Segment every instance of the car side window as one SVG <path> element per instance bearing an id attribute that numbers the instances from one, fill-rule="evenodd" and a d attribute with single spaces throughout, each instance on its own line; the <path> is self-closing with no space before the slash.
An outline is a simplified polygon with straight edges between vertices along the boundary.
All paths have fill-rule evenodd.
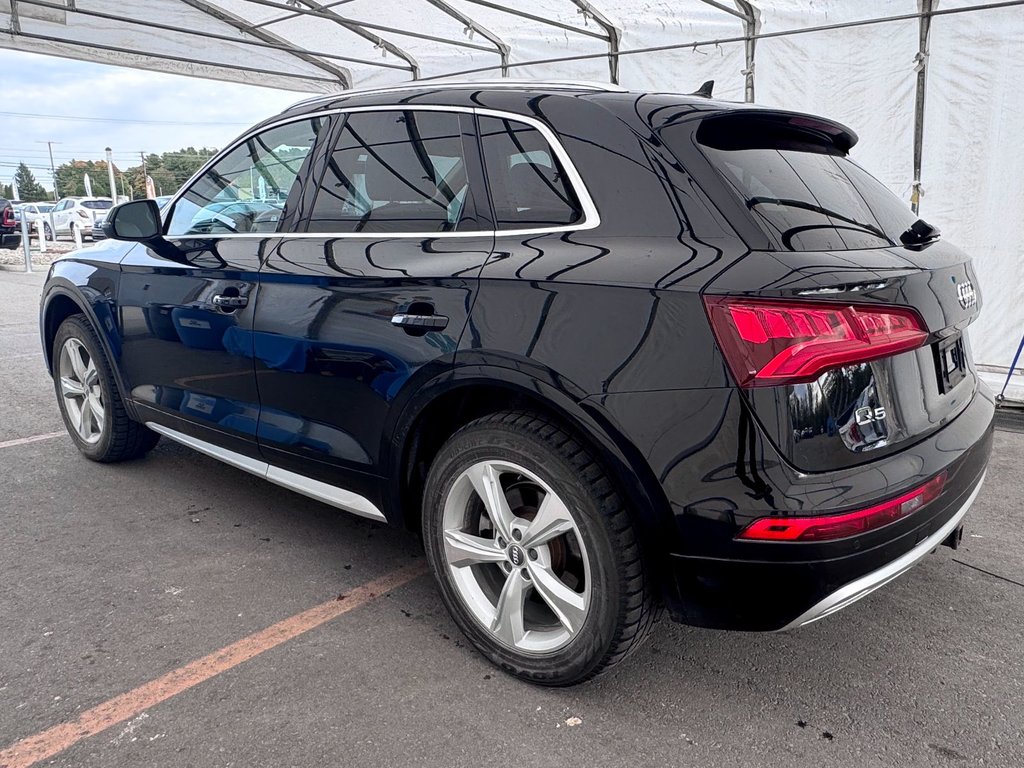
<path id="1" fill-rule="evenodd" d="M 476 223 L 467 204 L 469 188 L 460 115 L 454 112 L 411 110 L 349 113 L 336 142 L 314 202 L 308 225 L 308 232 L 339 233 L 370 232 L 415 233 L 462 231 L 476 229 Z"/>
<path id="2" fill-rule="evenodd" d="M 553 227 L 561 227 L 579 222 L 583 216 L 582 207 L 556 154 L 538 130 L 521 122 L 493 117 L 481 117 L 479 121 L 483 157 L 498 230 Z"/>
<path id="3" fill-rule="evenodd" d="M 327 118 L 314 117 L 281 125 L 251 136 L 214 163 L 175 203 L 165 234 L 169 236 L 277 232 L 289 198 L 304 163 L 322 130 L 328 125 Z"/>

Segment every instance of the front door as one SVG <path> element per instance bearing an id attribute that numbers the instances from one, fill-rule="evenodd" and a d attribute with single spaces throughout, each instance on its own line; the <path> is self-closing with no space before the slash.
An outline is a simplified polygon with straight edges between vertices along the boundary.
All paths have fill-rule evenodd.
<path id="1" fill-rule="evenodd" d="M 475 181 L 481 175 L 471 112 L 414 109 L 351 112 L 337 130 L 333 149 L 311 173 L 323 181 L 310 194 L 306 234 L 283 239 L 264 264 L 254 328 L 257 379 L 262 407 L 258 434 L 266 461 L 371 496 L 380 466 L 386 419 L 391 408 L 423 382 L 450 367 L 475 297 L 478 274 L 491 249 L 494 229 L 476 205 L 486 199 Z"/>
<path id="2" fill-rule="evenodd" d="M 325 118 L 306 118 L 254 134 L 222 156 L 175 201 L 164 226 L 167 243 L 158 248 L 139 245 L 123 259 L 119 296 L 123 367 L 130 393 L 145 419 L 250 456 L 258 455 L 255 439 L 259 408 L 254 372 L 252 329 L 260 265 L 294 219 L 289 204 L 298 198 L 300 174 L 320 132 L 328 130 Z"/>

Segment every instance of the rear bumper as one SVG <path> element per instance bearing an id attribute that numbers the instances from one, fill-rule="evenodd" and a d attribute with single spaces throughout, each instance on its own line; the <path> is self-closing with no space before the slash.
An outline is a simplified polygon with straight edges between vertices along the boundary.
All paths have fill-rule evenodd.
<path id="1" fill-rule="evenodd" d="M 796 629 L 816 621 L 845 608 L 905 573 L 936 548 L 961 525 L 964 518 L 980 492 L 984 479 L 984 473 L 968 498 L 948 521 L 909 551 L 891 562 L 841 587 L 824 598 L 783 627 L 780 631 Z"/>

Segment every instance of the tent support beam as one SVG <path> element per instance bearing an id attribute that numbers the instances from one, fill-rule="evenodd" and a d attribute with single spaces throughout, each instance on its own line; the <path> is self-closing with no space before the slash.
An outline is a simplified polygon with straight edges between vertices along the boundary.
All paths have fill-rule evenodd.
<path id="1" fill-rule="evenodd" d="M 918 0 L 920 13 L 919 22 L 919 49 L 915 57 L 915 66 L 917 73 L 914 120 L 913 169 L 913 181 L 911 197 L 911 208 L 916 215 L 919 211 L 922 191 L 921 182 L 925 109 L 925 105 L 931 24 L 936 4 L 936 0 Z"/>
<path id="2" fill-rule="evenodd" d="M 543 24 L 597 39 L 606 40 L 606 37 L 600 33 L 566 24 L 522 11 L 517 9 L 503 6 L 497 3 L 486 0 L 464 0 L 466 2 L 513 15 Z"/>
<path id="3" fill-rule="evenodd" d="M 80 15 L 182 34 L 192 35 L 244 45 L 276 50 L 296 55 L 304 54 L 314 58 L 318 57 L 327 59 L 371 66 L 409 71 L 409 66 L 379 62 L 300 48 L 283 41 L 274 43 L 271 39 L 280 39 L 270 33 L 264 33 L 268 39 L 252 40 L 205 31 L 193 31 L 166 24 L 86 9 L 78 8 L 73 12 Z M 71 8 L 46 0 L 20 0 L 20 2 L 47 8 L 71 12 Z M 198 2 L 200 0 L 181 0 L 186 3 Z M 254 36 L 258 36 L 259 30 L 254 30 Z M 323 62 L 309 61 L 315 65 Z"/>
<path id="4" fill-rule="evenodd" d="M 610 81 L 614 84 L 619 84 L 619 64 L 618 53 L 620 45 L 622 30 L 617 26 L 600 10 L 588 0 L 571 0 L 585 19 L 591 18 L 603 29 L 607 37 L 609 51 L 608 56 Z"/>
<path id="5" fill-rule="evenodd" d="M 760 31 L 760 21 L 758 12 L 748 0 L 734 0 L 738 9 L 742 12 L 745 37 L 745 68 L 742 72 L 745 78 L 744 97 L 746 102 L 751 103 L 755 101 L 755 55 L 757 36 Z"/>
<path id="6" fill-rule="evenodd" d="M 509 54 L 512 48 L 498 36 L 461 11 L 448 4 L 445 0 L 425 0 L 430 4 L 466 26 L 466 30 L 478 33 L 493 44 L 500 58 L 502 77 L 508 77 Z"/>
<path id="7" fill-rule="evenodd" d="M 302 8 L 297 5 L 293 6 L 267 0 L 245 0 L 247 2 L 301 15 L 322 18 L 338 25 L 371 42 L 377 47 L 384 51 L 389 52 L 407 62 L 414 81 L 420 78 L 420 69 L 418 63 L 415 58 L 398 46 L 363 27 L 358 22 L 354 22 L 338 15 L 325 6 L 313 0 L 295 0 L 308 7 Z"/>
<path id="8" fill-rule="evenodd" d="M 297 81 L 299 83 L 319 82 L 328 83 L 336 87 L 338 83 L 337 79 L 332 77 L 313 77 L 292 72 L 286 72 L 199 59 L 162 53 L 155 53 L 95 42 L 69 40 L 65 37 L 58 37 L 21 31 L 11 35 L 15 38 L 21 38 L 57 44 L 77 48 L 100 50 L 137 56 L 143 59 L 157 59 L 220 69 L 227 71 L 234 71 L 275 76 Z"/>
<path id="9" fill-rule="evenodd" d="M 180 0 L 185 4 L 207 15 L 231 26 L 264 42 L 286 44 L 282 38 L 270 32 L 255 29 L 244 20 L 203 0 Z M 293 55 L 317 68 L 328 72 L 336 76 L 343 88 L 349 89 L 353 88 L 351 73 L 345 70 L 320 61 L 314 56 L 304 52 L 293 52 Z"/>

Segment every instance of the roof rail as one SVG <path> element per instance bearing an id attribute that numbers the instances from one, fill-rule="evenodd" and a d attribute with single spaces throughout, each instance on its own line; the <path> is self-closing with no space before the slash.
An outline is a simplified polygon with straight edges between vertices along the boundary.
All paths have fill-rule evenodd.
<path id="1" fill-rule="evenodd" d="M 345 90 L 301 100 L 290 107 L 306 106 L 342 98 L 408 90 L 423 90 L 440 87 L 458 89 L 474 89 L 481 88 L 490 89 L 509 88 L 513 89 L 535 87 L 554 90 L 582 90 L 598 92 L 624 92 L 628 90 L 616 84 L 589 81 L 521 79 L 507 78 L 488 80 L 462 81 L 443 78 L 411 81 L 397 85 Z"/>

